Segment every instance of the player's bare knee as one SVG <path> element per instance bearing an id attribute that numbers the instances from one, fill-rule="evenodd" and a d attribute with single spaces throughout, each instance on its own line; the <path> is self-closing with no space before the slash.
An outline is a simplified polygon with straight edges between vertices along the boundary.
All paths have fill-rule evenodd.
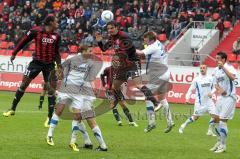
<path id="1" fill-rule="evenodd" d="M 92 129 L 97 126 L 97 124 L 95 118 L 88 118 L 87 121 L 88 124 L 91 129 Z"/>

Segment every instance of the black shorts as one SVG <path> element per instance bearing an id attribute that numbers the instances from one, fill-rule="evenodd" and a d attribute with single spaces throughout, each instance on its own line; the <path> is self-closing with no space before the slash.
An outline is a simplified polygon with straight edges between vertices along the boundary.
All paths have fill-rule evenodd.
<path id="1" fill-rule="evenodd" d="M 32 79 L 33 79 L 41 72 L 42 72 L 44 80 L 44 82 L 48 82 L 49 80 L 49 76 L 52 70 L 53 71 L 55 67 L 55 64 L 53 63 L 48 64 L 40 62 L 41 61 L 39 61 L 34 60 L 29 63 L 28 67 L 25 72 L 24 75 Z"/>
<path id="2" fill-rule="evenodd" d="M 140 61 L 136 61 L 132 62 L 129 66 L 123 68 L 117 69 L 113 69 L 113 80 L 120 80 L 125 82 L 130 78 L 134 79 L 135 78 L 140 76 L 141 74 L 141 65 Z"/>

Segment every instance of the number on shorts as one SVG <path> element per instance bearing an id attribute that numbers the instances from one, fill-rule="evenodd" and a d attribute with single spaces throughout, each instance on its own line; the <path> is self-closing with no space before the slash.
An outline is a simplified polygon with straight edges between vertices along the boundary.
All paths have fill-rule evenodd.
<path id="1" fill-rule="evenodd" d="M 27 69 L 26 69 L 24 73 L 25 76 L 29 76 L 31 71 Z"/>

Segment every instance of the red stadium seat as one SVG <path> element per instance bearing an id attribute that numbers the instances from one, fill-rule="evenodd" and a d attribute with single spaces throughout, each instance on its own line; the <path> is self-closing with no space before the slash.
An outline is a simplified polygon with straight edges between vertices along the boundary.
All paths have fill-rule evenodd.
<path id="1" fill-rule="evenodd" d="M 10 55 L 11 57 L 13 50 L 5 50 L 5 55 Z"/>
<path id="2" fill-rule="evenodd" d="M 76 45 L 70 45 L 69 49 L 71 53 L 77 53 L 78 51 L 78 46 Z"/>
<path id="3" fill-rule="evenodd" d="M 228 54 L 228 61 L 231 62 L 235 62 L 236 60 L 236 55 L 232 53 Z"/>
<path id="4" fill-rule="evenodd" d="M 1 34 L 0 36 L 0 40 L 3 41 L 6 39 L 6 34 Z"/>
<path id="5" fill-rule="evenodd" d="M 12 48 L 14 45 L 14 43 L 13 42 L 9 42 L 8 44 L 8 48 Z"/>
<path id="6" fill-rule="evenodd" d="M 224 28 L 226 29 L 230 29 L 231 27 L 231 22 L 229 21 L 224 21 Z"/>
<path id="7" fill-rule="evenodd" d="M 62 59 L 66 59 L 69 54 L 65 52 L 61 52 L 63 53 L 60 53 L 60 55 Z"/>
<path id="8" fill-rule="evenodd" d="M 232 66 L 236 69 L 238 69 L 239 66 L 238 63 L 232 63 Z"/>
<path id="9" fill-rule="evenodd" d="M 8 49 L 8 42 L 4 41 L 2 41 L 0 45 L 0 48 L 4 49 Z"/>
<path id="10" fill-rule="evenodd" d="M 214 13 L 213 16 L 213 18 L 215 21 L 218 20 L 220 15 L 218 14 L 220 13 Z"/>
<path id="11" fill-rule="evenodd" d="M 158 39 L 160 40 L 158 41 L 165 42 L 167 39 L 166 34 L 159 34 Z"/>
<path id="12" fill-rule="evenodd" d="M 116 23 L 120 23 L 120 22 L 122 18 L 121 16 L 117 16 L 116 19 Z"/>
<path id="13" fill-rule="evenodd" d="M 21 56 L 26 56 L 27 57 L 32 56 L 32 52 L 28 51 L 22 51 Z"/>
<path id="14" fill-rule="evenodd" d="M 102 50 L 98 47 L 94 47 L 92 51 L 94 54 L 102 54 Z"/>

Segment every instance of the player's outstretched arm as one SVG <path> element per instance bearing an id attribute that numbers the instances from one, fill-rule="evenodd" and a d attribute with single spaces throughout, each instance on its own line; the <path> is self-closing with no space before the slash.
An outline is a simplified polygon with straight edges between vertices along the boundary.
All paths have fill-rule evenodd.
<path id="1" fill-rule="evenodd" d="M 32 40 L 34 39 L 36 35 L 36 31 L 34 30 L 29 30 L 26 35 L 23 36 L 14 49 L 12 53 L 12 55 L 10 59 L 11 63 L 12 62 L 14 61 L 17 54 L 20 50 Z"/>
<path id="2" fill-rule="evenodd" d="M 112 46 L 110 42 L 111 41 L 107 41 L 104 45 L 102 41 L 103 39 L 102 35 L 98 32 L 95 34 L 96 40 L 97 42 L 99 47 L 102 51 L 106 51 L 107 50 Z"/>

